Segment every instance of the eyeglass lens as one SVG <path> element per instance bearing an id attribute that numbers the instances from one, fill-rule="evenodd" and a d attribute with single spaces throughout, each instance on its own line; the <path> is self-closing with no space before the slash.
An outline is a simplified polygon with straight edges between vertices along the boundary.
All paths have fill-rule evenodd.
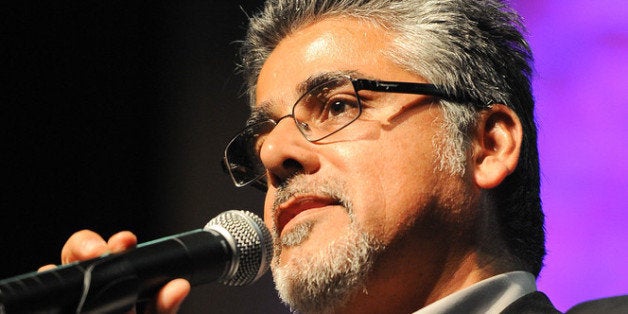
<path id="1" fill-rule="evenodd" d="M 243 186 L 257 179 L 261 176 L 265 174 L 266 169 L 259 158 L 259 139 L 264 135 L 269 133 L 275 127 L 276 123 L 271 120 L 267 120 L 248 127 L 238 134 L 227 146 L 225 153 L 225 165 L 236 186 Z"/>
<path id="2" fill-rule="evenodd" d="M 336 132 L 352 122 L 360 115 L 360 107 L 358 98 L 351 82 L 349 78 L 344 76 L 335 78 L 317 86 L 301 97 L 293 107 L 293 116 L 298 127 L 306 139 L 313 142 L 320 140 Z"/>
<path id="3" fill-rule="evenodd" d="M 341 76 L 327 81 L 314 87 L 298 99 L 294 106 L 291 114 L 298 129 L 308 141 L 315 142 L 323 139 L 347 126 L 358 118 L 361 112 L 360 103 L 349 77 Z M 271 119 L 254 124 L 248 127 L 238 134 L 228 145 L 225 151 L 225 164 L 236 186 L 242 186 L 258 179 L 265 174 L 266 170 L 259 157 L 261 145 L 260 139 L 263 139 L 266 134 L 270 133 L 277 123 Z"/>

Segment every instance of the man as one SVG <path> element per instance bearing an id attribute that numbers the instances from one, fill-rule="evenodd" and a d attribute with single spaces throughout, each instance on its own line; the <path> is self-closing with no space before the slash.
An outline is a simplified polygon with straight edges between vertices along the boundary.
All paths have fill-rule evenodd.
<path id="1" fill-rule="evenodd" d="M 275 253 L 271 267 L 279 296 L 292 310 L 305 313 L 440 313 L 557 312 L 545 295 L 536 291 L 535 282 L 545 256 L 543 218 L 540 204 L 538 158 L 530 81 L 532 55 L 523 37 L 518 16 L 499 0 L 415 0 L 401 1 L 381 0 L 321 1 L 270 0 L 261 13 L 253 17 L 242 50 L 242 68 L 249 90 L 252 112 L 247 128 L 230 143 L 226 151 L 226 165 L 237 186 L 248 184 L 268 188 L 263 217 L 274 235 Z M 96 256 L 106 251 L 120 251 L 136 244 L 134 236 L 127 232 L 115 235 L 106 243 L 91 231 L 83 231 L 71 236 L 61 254 L 64 263 Z M 163 312 L 175 311 L 189 290 L 189 283 L 176 279 L 161 290 L 154 309 Z"/>

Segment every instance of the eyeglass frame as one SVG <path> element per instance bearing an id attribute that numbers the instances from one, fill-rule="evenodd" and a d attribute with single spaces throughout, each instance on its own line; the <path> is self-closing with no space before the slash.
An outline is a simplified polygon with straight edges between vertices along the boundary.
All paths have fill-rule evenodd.
<path id="1" fill-rule="evenodd" d="M 457 95 L 446 91 L 443 87 L 430 83 L 426 83 L 395 81 L 386 81 L 361 78 L 355 78 L 349 75 L 337 75 L 336 78 L 341 77 L 347 78 L 352 84 L 356 96 L 358 108 L 358 114 L 350 121 L 341 127 L 321 137 L 310 140 L 299 125 L 299 123 L 305 124 L 297 120 L 294 115 L 296 106 L 300 103 L 303 98 L 317 88 L 329 82 L 328 81 L 317 84 L 310 88 L 298 98 L 292 106 L 291 113 L 278 118 L 277 120 L 269 118 L 258 121 L 247 126 L 240 131 L 230 140 L 225 149 L 221 164 L 223 169 L 231 178 L 236 187 L 240 187 L 251 185 L 256 188 L 263 191 L 267 191 L 267 184 L 265 178 L 266 173 L 259 174 L 258 176 L 243 183 L 239 183 L 233 174 L 232 169 L 229 165 L 227 154 L 229 148 L 235 140 L 248 130 L 254 127 L 270 122 L 275 125 L 267 132 L 269 133 L 285 118 L 292 117 L 299 131 L 306 140 L 313 143 L 324 139 L 336 133 L 350 125 L 360 117 L 362 113 L 362 101 L 359 95 L 359 91 L 366 90 L 371 91 L 432 96 L 451 101 L 463 103 L 470 103 L 470 98 L 465 95 Z"/>

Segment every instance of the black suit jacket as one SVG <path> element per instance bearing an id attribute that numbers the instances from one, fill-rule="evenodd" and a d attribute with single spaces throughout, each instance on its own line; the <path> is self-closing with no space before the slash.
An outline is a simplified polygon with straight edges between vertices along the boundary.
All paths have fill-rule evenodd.
<path id="1" fill-rule="evenodd" d="M 570 309 L 566 314 L 590 314 L 594 313 L 609 314 L 624 314 L 628 313 L 628 295 L 624 295 L 622 296 L 618 296 L 594 300 L 578 304 Z"/>
<path id="2" fill-rule="evenodd" d="M 576 305 L 566 312 L 566 314 L 628 314 L 628 295 L 619 296 L 600 299 L 589 301 Z M 520 298 L 503 310 L 501 314 L 520 314 L 547 313 L 556 314 L 561 312 L 556 309 L 546 295 L 538 291 L 526 295 Z"/>

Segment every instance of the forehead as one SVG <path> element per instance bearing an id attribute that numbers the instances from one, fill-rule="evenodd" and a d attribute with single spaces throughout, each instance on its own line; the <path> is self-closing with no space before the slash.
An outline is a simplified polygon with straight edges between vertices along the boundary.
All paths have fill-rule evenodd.
<path id="1" fill-rule="evenodd" d="M 380 26 L 370 22 L 354 19 L 342 19 L 330 18 L 306 26 L 294 32 L 282 40 L 269 56 L 262 68 L 258 79 L 256 93 L 256 105 L 262 105 L 275 104 L 290 105 L 298 96 L 299 87 L 311 77 L 321 75 L 321 73 L 358 72 L 370 77 L 384 80 L 401 79 L 417 79 L 411 74 L 404 71 L 387 57 L 387 52 L 390 48 L 392 35 L 383 30 Z"/>

